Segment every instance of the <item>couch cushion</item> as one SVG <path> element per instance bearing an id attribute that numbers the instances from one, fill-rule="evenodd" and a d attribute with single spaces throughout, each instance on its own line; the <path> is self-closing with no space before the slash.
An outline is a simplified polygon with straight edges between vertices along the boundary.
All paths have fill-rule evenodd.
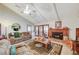
<path id="1" fill-rule="evenodd" d="M 4 35 L 1 35 L 0 37 L 0 41 L 1 40 L 5 38 Z"/>
<path id="2" fill-rule="evenodd" d="M 16 38 L 20 37 L 20 33 L 19 32 L 15 32 L 14 34 L 15 38 Z"/>

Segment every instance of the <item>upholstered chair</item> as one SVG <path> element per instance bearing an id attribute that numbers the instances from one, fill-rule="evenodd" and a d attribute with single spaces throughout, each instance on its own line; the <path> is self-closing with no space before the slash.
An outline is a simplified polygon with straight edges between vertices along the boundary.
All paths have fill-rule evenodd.
<path id="1" fill-rule="evenodd" d="M 10 41 L 6 39 L 2 39 L 4 40 L 0 40 L 0 55 L 9 55 L 10 54 L 10 50 L 11 44 L 10 46 Z"/>

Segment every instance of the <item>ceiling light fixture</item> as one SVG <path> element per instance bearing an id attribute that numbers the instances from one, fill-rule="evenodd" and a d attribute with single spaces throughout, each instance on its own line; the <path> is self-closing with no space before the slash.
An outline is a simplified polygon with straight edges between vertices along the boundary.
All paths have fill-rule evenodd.
<path id="1" fill-rule="evenodd" d="M 24 12 L 26 14 L 30 14 L 31 12 L 30 8 L 29 10 L 29 5 L 26 5 L 26 9 L 25 7 Z"/>

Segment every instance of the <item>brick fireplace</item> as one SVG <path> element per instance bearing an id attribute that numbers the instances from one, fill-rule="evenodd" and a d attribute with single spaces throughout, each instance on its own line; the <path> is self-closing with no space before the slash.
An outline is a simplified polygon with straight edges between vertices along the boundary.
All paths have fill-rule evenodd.
<path id="1" fill-rule="evenodd" d="M 51 38 L 55 38 L 63 40 L 63 36 L 69 36 L 69 29 L 68 28 L 64 28 L 60 29 L 49 28 L 48 33 L 48 37 Z"/>

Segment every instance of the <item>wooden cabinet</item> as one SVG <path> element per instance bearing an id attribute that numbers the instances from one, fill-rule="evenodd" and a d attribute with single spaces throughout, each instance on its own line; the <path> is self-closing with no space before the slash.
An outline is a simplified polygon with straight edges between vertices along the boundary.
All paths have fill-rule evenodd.
<path id="1" fill-rule="evenodd" d="M 79 41 L 74 41 L 73 50 L 74 55 L 75 54 L 79 54 Z"/>
<path id="2" fill-rule="evenodd" d="M 76 41 L 74 41 L 74 46 L 73 44 L 74 50 L 74 54 L 79 54 L 79 28 L 76 28 Z"/>
<path id="3" fill-rule="evenodd" d="M 79 28 L 76 28 L 76 41 L 79 41 Z"/>

